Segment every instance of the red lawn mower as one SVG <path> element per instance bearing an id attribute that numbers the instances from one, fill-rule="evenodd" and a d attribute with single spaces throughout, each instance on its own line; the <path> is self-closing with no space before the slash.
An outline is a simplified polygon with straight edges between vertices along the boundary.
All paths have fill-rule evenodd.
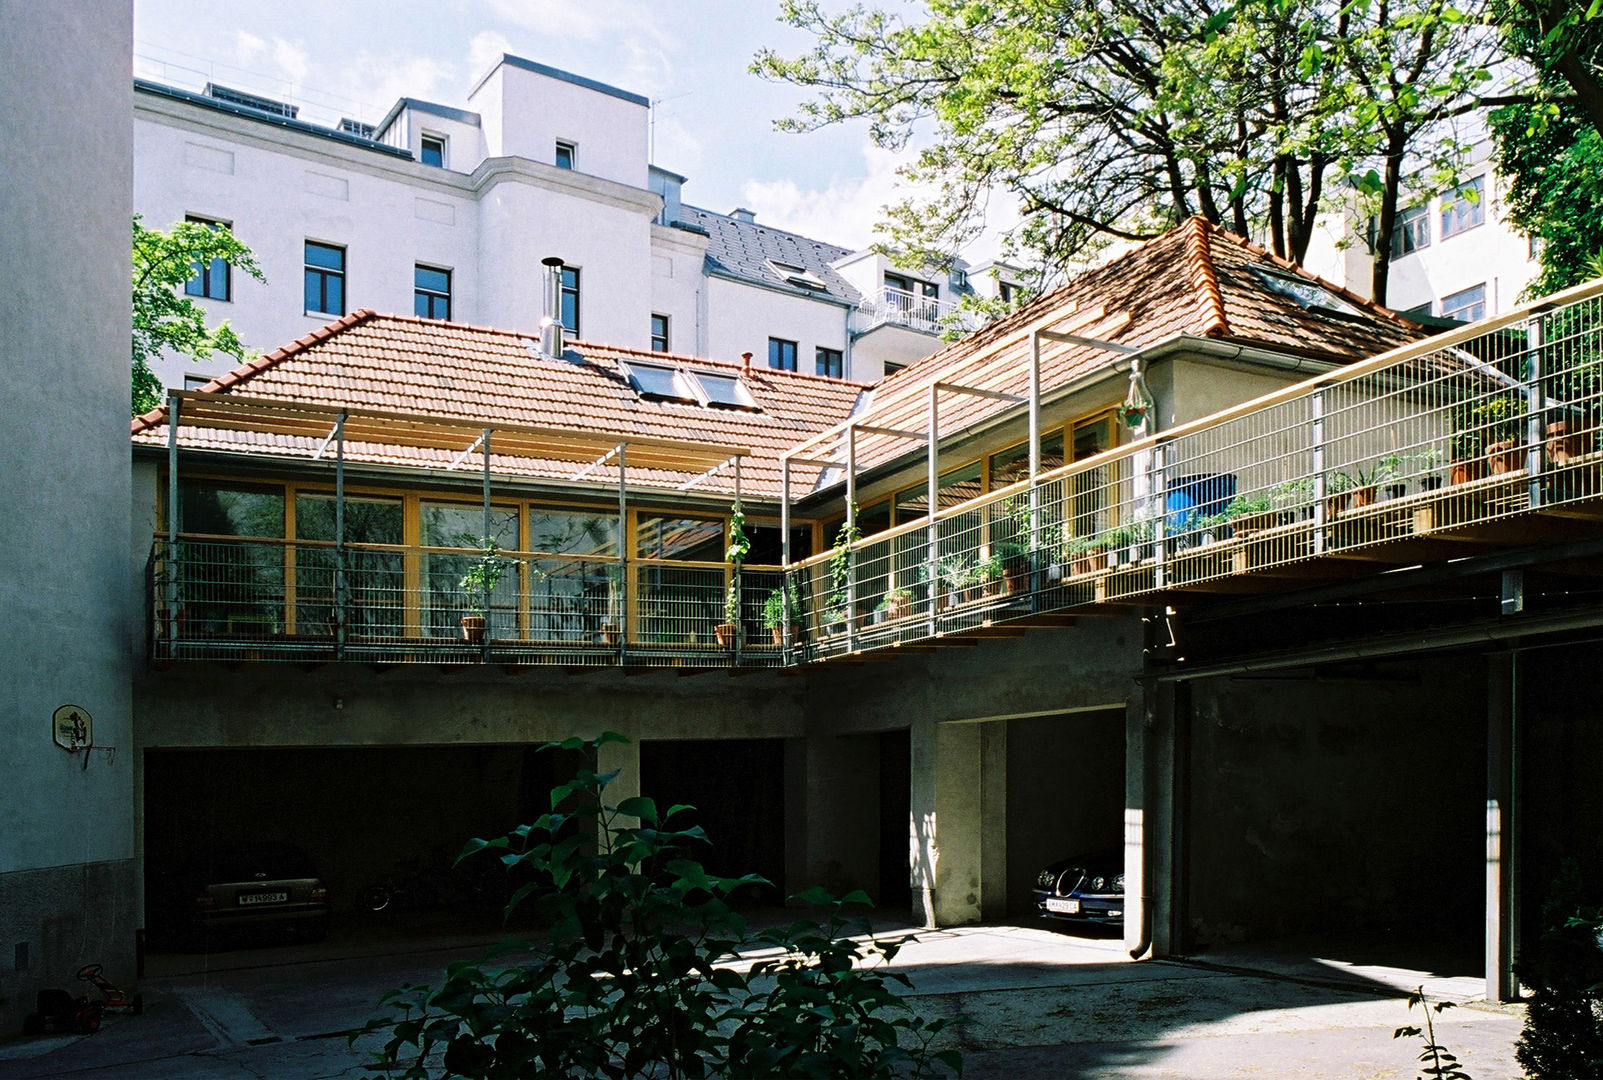
<path id="1" fill-rule="evenodd" d="M 36 998 L 36 1011 L 24 1017 L 23 1034 L 36 1035 L 48 1029 L 88 1034 L 99 1031 L 104 1012 L 125 1012 L 136 1016 L 143 1012 L 143 998 L 138 993 L 130 997 L 103 976 L 103 964 L 91 963 L 79 968 L 75 978 L 92 984 L 102 996 L 96 1001 L 87 996 L 73 998 L 68 991 L 58 988 L 49 988 L 38 991 Z"/>

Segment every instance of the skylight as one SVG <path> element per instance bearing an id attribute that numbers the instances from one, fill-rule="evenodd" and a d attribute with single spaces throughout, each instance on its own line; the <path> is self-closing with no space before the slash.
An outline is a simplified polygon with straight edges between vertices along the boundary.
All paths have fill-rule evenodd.
<path id="1" fill-rule="evenodd" d="M 789 283 L 812 289 L 827 289 L 827 285 L 820 277 L 803 267 L 773 260 L 768 260 L 770 266 L 778 275 Z"/>
<path id="2" fill-rule="evenodd" d="M 1292 274 L 1254 266 L 1249 268 L 1267 287 L 1278 294 L 1293 300 L 1304 308 L 1325 310 L 1345 315 L 1356 316 L 1362 314 L 1355 306 L 1318 282 Z"/>
<path id="3" fill-rule="evenodd" d="M 630 376 L 640 396 L 697 403 L 698 399 L 692 389 L 687 385 L 680 372 L 674 367 L 635 362 L 628 365 Z"/>
<path id="4" fill-rule="evenodd" d="M 738 377 L 734 375 L 697 370 L 688 373 L 703 389 L 707 405 L 737 408 L 756 408 L 756 403 L 750 394 L 741 383 Z"/>

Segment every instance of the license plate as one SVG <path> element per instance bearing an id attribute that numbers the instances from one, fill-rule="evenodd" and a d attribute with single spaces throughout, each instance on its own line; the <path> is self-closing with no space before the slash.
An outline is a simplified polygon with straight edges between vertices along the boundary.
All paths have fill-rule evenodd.
<path id="1" fill-rule="evenodd" d="M 265 892 L 243 893 L 238 895 L 237 900 L 240 905 L 248 905 L 286 902 L 289 898 L 289 893 L 285 891 L 263 891 Z"/>
<path id="2" fill-rule="evenodd" d="M 1080 901 L 1076 899 L 1066 899 L 1054 897 L 1047 897 L 1046 902 L 1047 910 L 1052 913 L 1073 915 L 1080 913 Z"/>

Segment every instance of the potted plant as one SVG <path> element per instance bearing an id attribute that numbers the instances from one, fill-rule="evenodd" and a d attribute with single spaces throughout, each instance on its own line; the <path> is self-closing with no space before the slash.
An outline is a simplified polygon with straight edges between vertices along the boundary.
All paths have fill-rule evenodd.
<path id="1" fill-rule="evenodd" d="M 471 644 L 480 644 L 485 640 L 487 633 L 487 617 L 492 596 L 506 567 L 506 561 L 499 553 L 499 543 L 494 536 L 485 536 L 473 541 L 481 550 L 480 556 L 459 580 L 459 587 L 466 595 L 475 613 L 462 615 L 460 620 L 464 640 Z"/>
<path id="2" fill-rule="evenodd" d="M 876 608 L 876 612 L 883 612 L 885 620 L 894 621 L 911 613 L 914 601 L 914 597 L 911 590 L 901 587 L 892 589 L 885 594 Z"/>
<path id="3" fill-rule="evenodd" d="M 744 530 L 745 518 L 742 505 L 738 501 L 732 504 L 726 553 L 726 560 L 732 567 L 729 584 L 726 591 L 724 610 L 724 622 L 714 627 L 718 647 L 731 649 L 736 646 L 740 619 L 740 606 L 739 585 L 741 568 L 750 550 L 750 541 Z"/>
<path id="4" fill-rule="evenodd" d="M 1006 569 L 1006 562 L 999 545 L 989 556 L 979 561 L 975 569 L 975 583 L 981 586 L 986 596 L 998 596 L 1001 592 L 1005 581 Z"/>
<path id="5" fill-rule="evenodd" d="M 1233 535 L 1245 538 L 1274 527 L 1279 523 L 1278 512 L 1269 491 L 1255 494 L 1237 496 L 1225 507 L 1224 514 L 1231 524 Z"/>
<path id="6" fill-rule="evenodd" d="M 788 592 L 790 600 L 790 610 L 792 638 L 796 637 L 800 627 L 798 616 L 799 607 L 793 585 L 783 589 L 773 589 L 765 599 L 762 611 L 762 625 L 771 632 L 774 645 L 784 644 L 784 629 L 786 614 L 786 597 Z"/>
<path id="7" fill-rule="evenodd" d="M 831 633 L 839 632 L 843 627 L 848 614 L 850 591 L 851 545 L 861 538 L 861 530 L 855 525 L 854 515 L 841 523 L 837 532 L 829 563 L 829 571 L 831 579 L 831 592 L 825 611 L 825 623 Z"/>
<path id="8" fill-rule="evenodd" d="M 1071 571 L 1076 576 L 1084 576 L 1106 569 L 1107 563 L 1107 542 L 1101 533 L 1088 536 L 1072 538 L 1068 543 L 1065 550 L 1071 564 Z"/>
<path id="9" fill-rule="evenodd" d="M 1512 393 L 1504 393 L 1475 402 L 1468 414 L 1474 431 L 1482 440 L 1486 472 L 1491 475 L 1500 475 L 1519 471 L 1523 466 L 1524 451 L 1522 432 L 1525 402 L 1523 397 Z"/>

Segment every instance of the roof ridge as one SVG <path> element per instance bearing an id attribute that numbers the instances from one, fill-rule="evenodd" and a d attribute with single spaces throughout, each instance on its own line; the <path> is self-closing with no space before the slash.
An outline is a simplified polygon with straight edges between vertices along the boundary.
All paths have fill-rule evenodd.
<path id="1" fill-rule="evenodd" d="M 1412 320 L 1389 308 L 1320 276 L 1234 232 L 1217 226 L 1212 226 L 1215 232 L 1253 254 L 1271 261 L 1281 269 L 1312 281 L 1371 313 L 1385 317 L 1412 330 L 1426 330 L 1425 326 Z"/>
<path id="2" fill-rule="evenodd" d="M 245 382 L 261 372 L 271 368 L 344 330 L 383 316 L 371 309 L 362 308 L 349 313 L 270 353 L 251 359 L 202 385 L 199 392 L 226 391 Z M 165 422 L 169 406 L 163 405 L 131 419 L 131 435 L 152 429 Z"/>
<path id="3" fill-rule="evenodd" d="M 1209 233 L 1214 227 L 1202 215 L 1192 215 L 1182 227 L 1187 259 L 1187 269 L 1197 293 L 1202 318 L 1201 335 L 1205 337 L 1229 336 L 1229 326 L 1225 314 L 1223 299 L 1209 247 Z"/>

